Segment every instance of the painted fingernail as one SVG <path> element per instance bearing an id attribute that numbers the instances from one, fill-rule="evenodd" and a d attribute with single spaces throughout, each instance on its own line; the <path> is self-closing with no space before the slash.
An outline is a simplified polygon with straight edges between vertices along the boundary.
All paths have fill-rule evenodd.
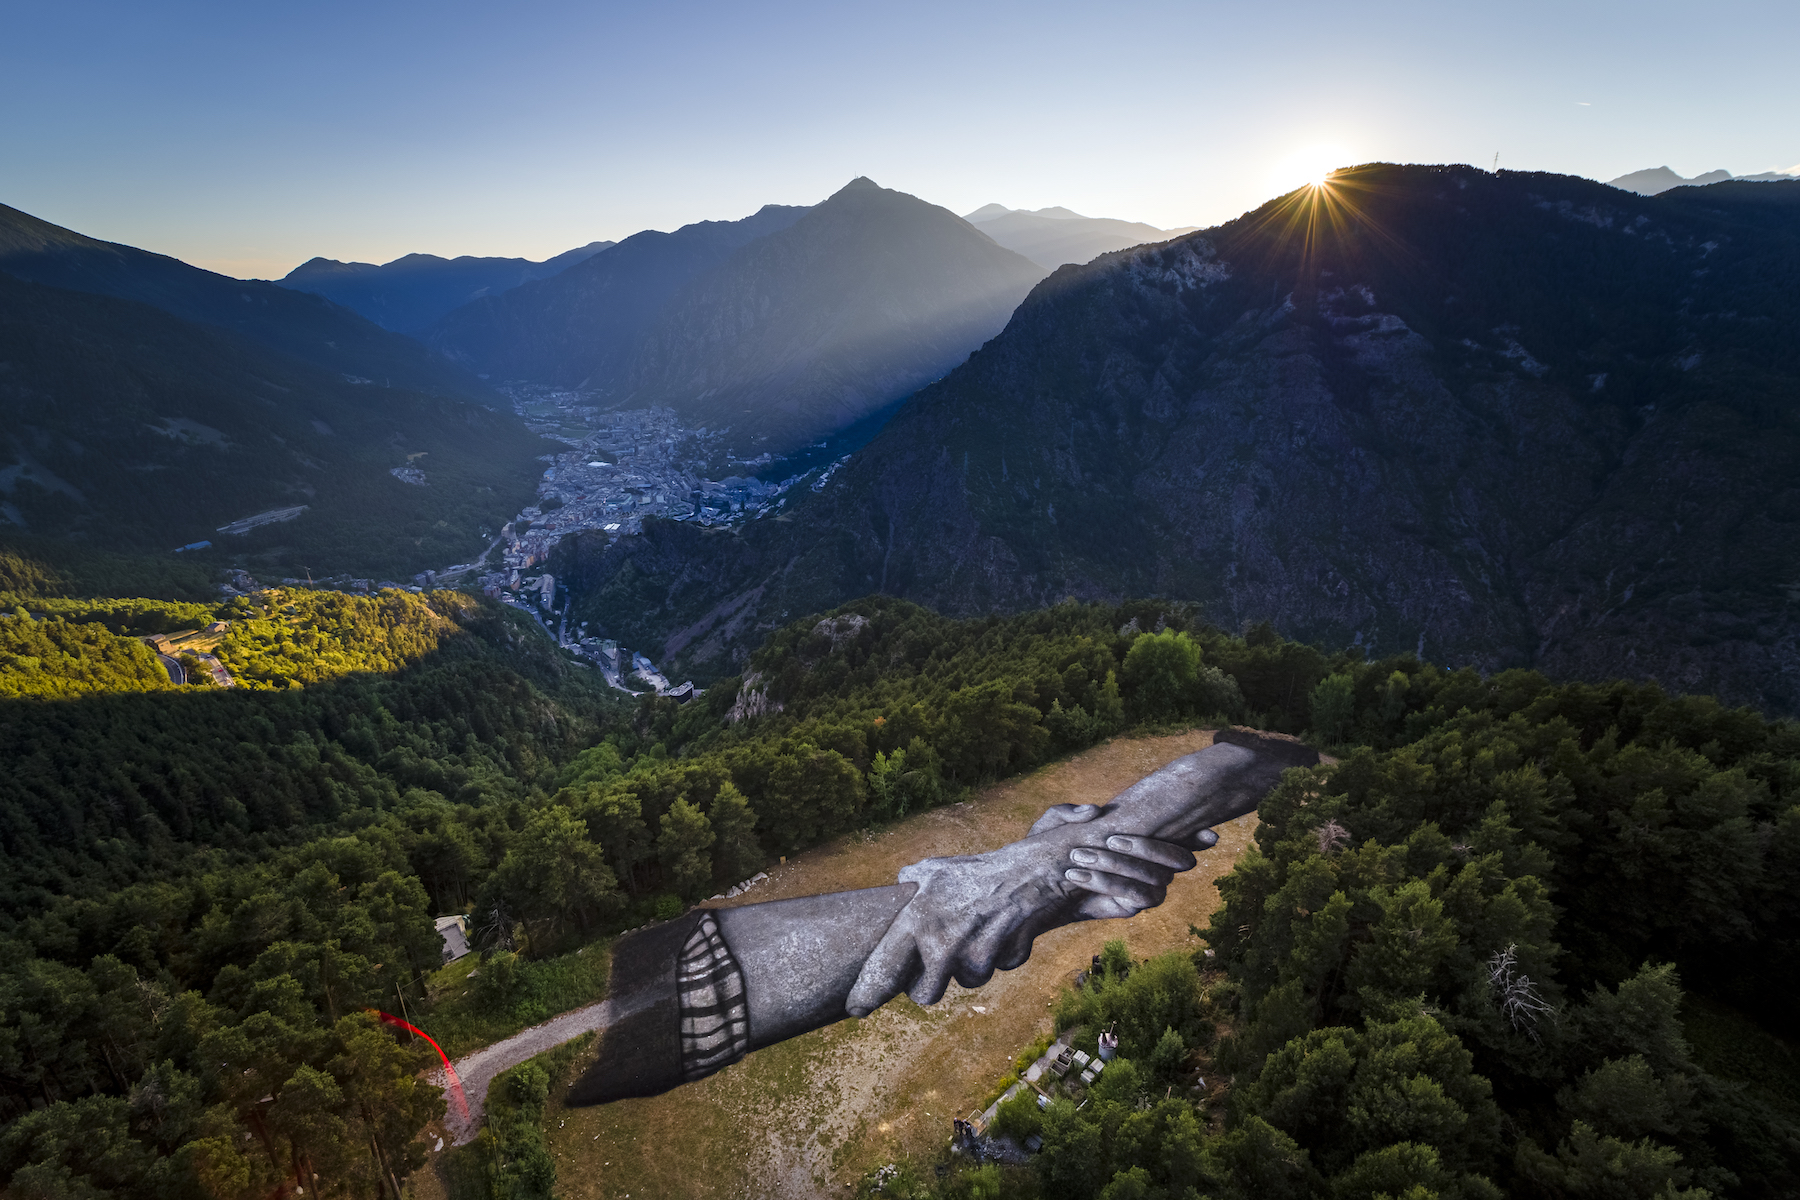
<path id="1" fill-rule="evenodd" d="M 847 1011 L 849 1015 L 855 1018 L 862 1018 L 867 1016 L 869 1010 L 855 1007 L 848 1007 Z"/>
<path id="2" fill-rule="evenodd" d="M 1075 848 L 1070 851 L 1070 858 L 1075 862 L 1085 865 L 1092 865 L 1098 862 L 1098 855 L 1092 850 L 1085 848 Z"/>
<path id="3" fill-rule="evenodd" d="M 1091 881 L 1093 877 L 1093 872 L 1079 869 L 1070 869 L 1065 871 L 1065 876 L 1068 880 L 1081 884 L 1085 884 Z"/>
<path id="4" fill-rule="evenodd" d="M 1133 849 L 1134 844 L 1131 838 L 1115 835 L 1107 839 L 1107 846 L 1113 850 L 1122 851 L 1129 851 Z"/>

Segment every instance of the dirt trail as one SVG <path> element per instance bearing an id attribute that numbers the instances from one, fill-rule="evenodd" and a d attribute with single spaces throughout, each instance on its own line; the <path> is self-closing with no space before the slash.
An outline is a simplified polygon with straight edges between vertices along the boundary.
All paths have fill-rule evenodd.
<path id="1" fill-rule="evenodd" d="M 454 1067 L 467 1104 L 468 1114 L 466 1122 L 455 1100 L 450 1098 L 443 1128 L 452 1144 L 462 1145 L 473 1139 L 484 1121 L 486 1093 L 496 1075 L 585 1033 L 605 1027 L 612 1021 L 612 1005 L 610 1001 L 601 1002 L 566 1013 L 456 1060 Z M 449 1089 L 444 1073 L 440 1070 L 429 1076 L 434 1085 Z"/>
<path id="2" fill-rule="evenodd" d="M 1204 925 L 1219 900 L 1212 882 L 1230 870 L 1256 826 L 1252 815 L 1219 828 L 1220 844 L 1171 886 L 1166 903 L 1127 920 L 1082 923 L 1039 938 L 1030 961 L 973 991 L 953 984 L 942 1002 L 924 1010 L 900 997 L 863 1021 L 849 1020 L 759 1052 L 719 1074 L 661 1096 L 587 1108 L 552 1107 L 546 1119 L 562 1197 L 811 1197 L 836 1188 L 900 1154 L 929 1152 L 949 1137 L 951 1117 L 968 1115 L 1010 1067 L 1017 1052 L 1049 1028 L 1052 1000 L 1108 938 L 1125 938 L 1137 956 L 1199 945 L 1187 932 L 1190 923 Z M 977 852 L 1017 840 L 1050 804 L 1103 801 L 1152 770 L 1211 743 L 1209 731 L 1112 742 L 1069 760 L 988 789 L 971 802 L 920 815 L 878 835 L 855 834 L 796 857 L 732 905 L 887 884 L 900 868 L 924 857 Z"/>

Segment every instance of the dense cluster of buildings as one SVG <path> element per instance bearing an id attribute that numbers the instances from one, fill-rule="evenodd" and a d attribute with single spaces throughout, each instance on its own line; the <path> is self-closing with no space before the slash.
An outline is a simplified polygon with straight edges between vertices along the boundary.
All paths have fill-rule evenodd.
<path id="1" fill-rule="evenodd" d="M 571 450 L 546 457 L 538 501 L 505 526 L 488 555 L 498 551 L 499 567 L 478 575 L 484 593 L 529 613 L 566 649 L 598 667 L 611 685 L 637 695 L 647 690 L 685 700 L 696 693 L 691 683 L 671 684 L 645 656 L 569 629 L 566 593 L 559 609 L 557 581 L 544 568 L 556 543 L 570 534 L 595 530 L 616 537 L 640 533 L 646 517 L 691 522 L 706 527 L 731 526 L 778 511 L 803 474 L 773 484 L 746 474 L 707 479 L 707 464 L 720 461 L 754 470 L 775 461 L 768 456 L 741 462 L 716 450 L 723 431 L 683 429 L 670 409 L 649 409 L 608 412 L 586 405 L 581 394 L 524 387 L 513 391 L 515 407 L 531 429 L 570 445 Z M 478 564 L 460 564 L 438 572 L 425 572 L 414 581 L 426 587 L 447 585 L 482 567 Z"/>

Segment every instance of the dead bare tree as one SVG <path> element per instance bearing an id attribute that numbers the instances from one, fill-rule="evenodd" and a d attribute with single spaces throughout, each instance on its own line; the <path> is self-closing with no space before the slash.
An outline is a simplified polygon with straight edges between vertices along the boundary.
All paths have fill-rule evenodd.
<path id="1" fill-rule="evenodd" d="M 1348 845 L 1351 839 L 1351 833 L 1334 819 L 1330 819 L 1316 830 L 1319 853 L 1328 855 Z"/>
<path id="2" fill-rule="evenodd" d="M 1493 954 L 1487 962 L 1488 980 L 1501 1010 L 1516 1031 L 1524 1033 L 1535 1042 L 1541 1042 L 1537 1027 L 1541 1016 L 1553 1013 L 1553 1008 L 1544 998 L 1531 978 L 1517 970 L 1517 943 Z"/>

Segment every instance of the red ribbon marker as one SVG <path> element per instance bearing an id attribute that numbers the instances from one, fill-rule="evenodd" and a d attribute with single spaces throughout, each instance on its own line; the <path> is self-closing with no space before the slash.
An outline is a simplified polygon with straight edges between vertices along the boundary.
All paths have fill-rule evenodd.
<path id="1" fill-rule="evenodd" d="M 413 1024 L 386 1012 L 371 1008 L 366 1010 L 376 1015 L 384 1023 L 407 1030 L 427 1041 L 440 1056 L 450 1085 L 450 1090 L 455 1097 L 462 1114 L 463 1124 L 467 1124 L 470 1118 L 469 1110 L 461 1083 L 448 1056 L 434 1039 Z"/>

